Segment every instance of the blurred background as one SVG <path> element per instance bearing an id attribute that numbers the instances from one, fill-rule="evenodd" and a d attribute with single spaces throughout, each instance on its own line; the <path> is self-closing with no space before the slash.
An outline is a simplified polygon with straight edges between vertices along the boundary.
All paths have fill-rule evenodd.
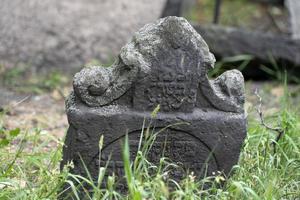
<path id="1" fill-rule="evenodd" d="M 287 81 L 296 103 L 299 98 L 300 60 L 300 0 L 147 0 L 43 0 L 1 0 L 0 7 L 0 110 L 9 110 L 7 118 L 8 127 L 28 126 L 33 127 L 40 126 L 48 129 L 61 137 L 64 133 L 67 123 L 64 113 L 64 100 L 71 90 L 74 73 L 78 72 L 82 67 L 92 65 L 101 65 L 108 66 L 114 61 L 120 50 L 131 38 L 135 31 L 161 17 L 172 16 L 184 16 L 204 38 L 217 59 L 215 69 L 208 74 L 213 78 L 228 69 L 236 68 L 242 71 L 246 80 L 247 105 L 255 102 L 256 98 L 253 94 L 256 88 L 262 88 L 266 93 L 264 99 L 275 113 L 278 101 L 284 92 L 282 82 Z"/>
<path id="2" fill-rule="evenodd" d="M 57 199 L 61 193 L 61 186 L 72 177 L 65 169 L 62 174 L 59 167 L 62 156 L 64 138 L 68 125 L 65 109 L 65 101 L 72 89 L 72 81 L 74 74 L 84 67 L 93 65 L 110 66 L 114 61 L 120 50 L 132 37 L 134 33 L 146 24 L 167 16 L 181 16 L 186 18 L 205 40 L 217 59 L 215 66 L 208 74 L 212 79 L 229 69 L 239 69 L 245 77 L 245 110 L 247 118 L 247 138 L 244 143 L 239 162 L 234 168 L 232 176 L 226 178 L 218 171 L 211 185 L 210 179 L 205 179 L 204 184 L 199 184 L 192 173 L 180 185 L 181 189 L 174 192 L 183 198 L 231 199 L 300 199 L 300 70 L 300 0 L 0 0 L 0 200 L 13 199 Z M 175 184 L 167 178 L 173 163 L 169 163 L 169 159 L 160 159 L 167 162 L 167 168 L 158 167 L 160 172 L 152 178 L 152 168 L 156 173 L 156 167 L 151 165 L 151 180 L 131 178 L 138 181 L 133 184 L 142 189 L 142 195 L 150 193 L 164 194 L 168 200 Z M 108 178 L 108 194 L 110 199 L 115 199 L 115 177 Z M 94 192 L 101 196 L 98 189 Z"/>

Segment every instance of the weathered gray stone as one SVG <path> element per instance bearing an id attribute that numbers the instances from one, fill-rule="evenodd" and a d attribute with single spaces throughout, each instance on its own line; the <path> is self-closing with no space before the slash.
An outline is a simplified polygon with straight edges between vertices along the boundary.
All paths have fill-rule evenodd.
<path id="1" fill-rule="evenodd" d="M 74 163 L 74 168 L 70 172 L 86 176 L 82 161 L 86 164 L 92 176 L 96 180 L 99 171 L 99 167 L 105 164 L 110 154 L 112 155 L 109 167 L 109 174 L 114 170 L 119 179 L 123 174 L 120 142 L 128 132 L 132 159 L 136 154 L 143 122 L 151 119 L 151 111 L 159 104 L 161 109 L 152 125 L 157 130 L 178 122 L 186 122 L 190 125 L 184 124 L 168 128 L 157 136 L 156 140 L 148 155 L 148 159 L 153 162 L 157 162 L 166 143 L 165 155 L 177 163 L 182 163 L 184 169 L 188 169 L 195 172 L 198 177 L 203 177 L 207 166 L 207 176 L 211 176 L 213 171 L 221 171 L 228 175 L 233 165 L 237 163 L 241 146 L 246 135 L 246 119 L 243 107 L 244 101 L 244 82 L 242 74 L 236 70 L 228 71 L 215 80 L 208 80 L 207 71 L 214 67 L 215 58 L 202 38 L 185 19 L 176 17 L 167 17 L 156 22 L 145 26 L 135 34 L 131 42 L 123 47 L 117 60 L 110 68 L 98 67 L 84 69 L 74 76 L 74 91 L 66 102 L 67 114 L 70 125 L 64 145 L 62 166 L 71 161 Z M 99 161 L 99 142 L 101 134 L 105 137 L 101 156 Z M 172 177 L 176 179 L 183 177 L 184 173 L 179 170 L 172 173 Z"/>
<path id="2" fill-rule="evenodd" d="M 120 48 L 126 44 L 130 39 L 133 33 L 145 24 L 153 21 L 159 18 L 162 12 L 166 0 L 87 0 L 25 0 L 1 0 L 0 13 L 0 65 L 15 66 L 19 63 L 35 67 L 38 69 L 48 70 L 54 68 L 72 72 L 93 59 L 97 59 L 103 62 L 108 62 L 118 54 Z"/>

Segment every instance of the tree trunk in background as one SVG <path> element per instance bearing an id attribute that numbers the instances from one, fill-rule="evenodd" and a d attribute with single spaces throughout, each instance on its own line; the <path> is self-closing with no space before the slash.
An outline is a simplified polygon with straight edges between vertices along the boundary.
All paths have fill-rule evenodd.
<path id="1" fill-rule="evenodd" d="M 300 0 L 286 0 L 285 3 L 286 6 L 288 10 L 290 15 L 290 19 L 292 34 L 292 38 L 295 39 L 300 39 Z"/>

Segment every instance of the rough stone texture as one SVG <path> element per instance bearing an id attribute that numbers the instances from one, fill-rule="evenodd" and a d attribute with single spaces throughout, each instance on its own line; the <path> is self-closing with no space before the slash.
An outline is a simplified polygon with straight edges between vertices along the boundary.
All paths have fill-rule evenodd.
<path id="1" fill-rule="evenodd" d="M 178 122 L 185 122 L 190 123 L 170 127 L 158 135 L 157 139 L 148 155 L 150 161 L 157 162 L 163 149 L 166 139 L 166 146 L 165 155 L 177 163 L 182 163 L 184 169 L 188 169 L 195 172 L 198 177 L 202 177 L 206 168 L 208 176 L 218 170 L 228 174 L 233 165 L 237 163 L 241 146 L 246 135 L 246 119 L 243 107 L 244 101 L 244 82 L 242 74 L 238 70 L 227 71 L 215 80 L 210 81 L 207 76 L 208 69 L 213 68 L 215 60 L 204 40 L 184 18 L 168 17 L 151 24 L 146 25 L 135 34 L 130 43 L 123 47 L 117 61 L 110 68 L 96 67 L 84 69 L 74 76 L 74 91 L 66 102 L 67 114 L 70 125 L 64 145 L 62 166 L 71 161 L 75 164 L 72 173 L 86 175 L 82 162 L 86 164 L 92 176 L 96 179 L 99 167 L 104 164 L 111 152 L 112 156 L 109 166 L 109 172 L 114 171 L 120 178 L 123 174 L 120 143 L 128 132 L 132 159 L 136 154 L 142 126 L 144 120 L 148 121 L 151 117 L 151 111 L 160 103 L 161 109 L 152 126 L 157 130 Z M 101 156 L 99 161 L 99 141 L 101 134 L 105 138 Z M 172 174 L 173 178 L 177 179 L 184 176 L 183 172 L 175 170 Z M 98 77 L 100 82 L 96 82 Z"/>
<path id="2" fill-rule="evenodd" d="M 4 64 L 8 66 L 14 66 L 21 63 L 27 65 L 33 66 L 39 69 L 59 68 L 67 71 L 76 69 L 89 62 L 93 59 L 98 59 L 103 62 L 109 62 L 129 40 L 133 33 L 143 26 L 143 25 L 159 18 L 162 12 L 166 0 L 154 0 L 152 1 L 144 0 L 48 0 L 1 0 L 0 13 L 0 64 Z"/>
<path id="3" fill-rule="evenodd" d="M 289 12 L 290 16 L 290 20 L 292 32 L 292 36 L 294 40 L 295 39 L 299 40 L 300 38 L 300 5 L 300 1 L 298 0 L 285 0 L 285 5 L 287 8 Z"/>
<path id="4" fill-rule="evenodd" d="M 300 40 L 295 40 L 288 36 L 283 35 L 279 35 L 269 34 L 258 32 L 251 32 L 241 29 L 228 27 L 224 27 L 211 25 L 200 25 L 194 24 L 193 26 L 197 31 L 205 40 L 210 47 L 212 52 L 217 55 L 226 57 L 229 56 L 233 56 L 243 54 L 249 54 L 267 62 L 271 61 L 270 60 L 270 54 L 276 59 L 280 59 L 288 61 L 296 65 L 300 65 Z"/>

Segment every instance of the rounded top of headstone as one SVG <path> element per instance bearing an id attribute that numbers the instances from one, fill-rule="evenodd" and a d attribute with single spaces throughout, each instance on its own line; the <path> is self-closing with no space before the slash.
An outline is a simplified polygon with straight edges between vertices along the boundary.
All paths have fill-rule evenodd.
<path id="1" fill-rule="evenodd" d="M 137 65 L 146 72 L 148 71 L 154 58 L 159 58 L 161 54 L 167 51 L 172 51 L 180 49 L 187 51 L 181 53 L 187 54 L 192 53 L 196 56 L 192 58 L 201 61 L 201 68 L 206 71 L 214 66 L 215 60 L 214 55 L 210 53 L 208 46 L 201 36 L 196 31 L 188 22 L 187 20 L 181 17 L 169 16 L 170 17 L 163 18 L 153 23 L 148 24 L 135 33 L 130 43 L 129 43 L 122 48 L 120 53 L 120 57 L 126 65 Z"/>
<path id="2" fill-rule="evenodd" d="M 121 103 L 138 110 L 147 111 L 151 111 L 159 104 L 162 112 L 193 112 L 194 108 L 206 105 L 219 110 L 230 112 L 243 112 L 243 77 L 241 73 L 233 71 L 226 73 L 222 76 L 214 81 L 209 81 L 207 75 L 208 70 L 214 67 L 215 60 L 214 55 L 210 52 L 208 47 L 204 40 L 188 22 L 185 18 L 170 16 L 146 25 L 137 32 L 136 32 L 131 41 L 122 48 L 117 60 L 111 67 L 97 67 L 85 69 L 75 75 L 73 86 L 76 96 L 80 98 L 83 102 L 92 107 L 103 106 L 113 103 L 117 103 L 116 100 L 127 99 Z M 201 101 L 206 103 L 199 103 Z"/>
<path id="3" fill-rule="evenodd" d="M 157 22 L 146 25 L 135 34 L 131 42 L 122 48 L 120 55 L 120 59 L 125 65 L 134 66 L 140 69 L 136 82 L 133 100 L 134 108 L 141 110 L 153 110 L 159 103 L 162 111 L 176 111 L 191 112 L 195 105 L 198 87 L 201 79 L 205 78 L 208 70 L 213 67 L 215 60 L 214 56 L 210 52 L 208 46 L 202 38 L 184 18 L 171 16 L 158 20 Z"/>

